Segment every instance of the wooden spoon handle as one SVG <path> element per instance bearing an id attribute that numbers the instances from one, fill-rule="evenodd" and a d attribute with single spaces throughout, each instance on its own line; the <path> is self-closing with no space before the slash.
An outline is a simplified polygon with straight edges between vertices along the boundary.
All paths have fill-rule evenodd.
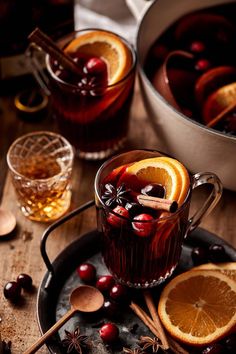
<path id="1" fill-rule="evenodd" d="M 76 310 L 72 308 L 71 310 L 70 310 L 59 320 L 40 338 L 28 349 L 22 354 L 31 354 L 36 352 L 47 340 L 51 336 L 59 329 L 63 326 L 62 325 L 68 321 L 76 311 Z"/>

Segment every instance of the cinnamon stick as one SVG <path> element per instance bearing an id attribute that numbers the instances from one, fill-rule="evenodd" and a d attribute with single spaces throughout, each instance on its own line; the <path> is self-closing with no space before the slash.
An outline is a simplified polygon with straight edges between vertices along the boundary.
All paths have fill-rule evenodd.
<path id="1" fill-rule="evenodd" d="M 167 349 L 169 348 L 169 344 L 163 327 L 161 323 L 155 306 L 153 300 L 151 293 L 147 290 L 145 290 L 144 293 L 144 297 L 145 301 L 150 313 L 154 323 L 160 335 L 160 339 L 163 345 L 163 349 Z"/>
<path id="2" fill-rule="evenodd" d="M 134 312 L 143 322 L 150 330 L 156 337 L 160 338 L 160 333 L 159 335 L 158 329 L 156 329 L 153 321 L 152 320 L 145 312 L 141 307 L 133 302 L 131 302 L 130 307 Z"/>
<path id="3" fill-rule="evenodd" d="M 131 302 L 130 307 L 134 312 L 143 322 L 156 337 L 160 339 L 160 335 L 157 328 L 155 326 L 154 322 L 148 315 L 140 306 L 133 302 Z M 168 340 L 170 349 L 176 354 L 189 354 L 189 352 L 187 351 L 178 343 L 172 338 L 169 336 L 168 335 Z"/>
<path id="4" fill-rule="evenodd" d="M 40 47 L 53 58 L 59 62 L 64 68 L 77 75 L 81 75 L 82 74 L 81 70 L 77 64 L 76 66 L 76 64 L 70 56 L 65 54 L 53 41 L 53 40 L 38 28 L 36 28 L 28 37 L 29 41 L 35 43 Z"/>
<path id="5" fill-rule="evenodd" d="M 207 125 L 207 127 L 213 127 L 219 122 L 223 119 L 224 119 L 226 115 L 230 113 L 235 109 L 236 109 L 236 102 L 233 103 L 227 107 L 214 118 L 211 120 L 210 121 Z"/>
<path id="6" fill-rule="evenodd" d="M 162 210 L 167 211 L 172 213 L 176 211 L 178 208 L 178 203 L 175 201 L 162 198 L 160 198 L 141 194 L 137 196 L 137 198 L 138 202 L 143 206 L 151 208 L 157 210 Z"/>
<path id="7" fill-rule="evenodd" d="M 170 347 L 173 352 L 177 354 L 189 354 L 189 352 L 184 349 L 180 344 L 176 342 L 173 338 L 169 337 L 168 338 L 168 342 L 169 340 Z"/>

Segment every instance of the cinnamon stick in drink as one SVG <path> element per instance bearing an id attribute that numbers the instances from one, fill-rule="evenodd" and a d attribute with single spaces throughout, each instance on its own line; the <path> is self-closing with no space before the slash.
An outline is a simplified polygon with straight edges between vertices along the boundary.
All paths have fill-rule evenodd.
<path id="1" fill-rule="evenodd" d="M 178 208 L 178 203 L 175 201 L 162 198 L 155 197 L 141 194 L 137 196 L 137 198 L 138 202 L 143 206 L 151 208 L 156 210 L 160 210 L 167 211 L 172 213 L 176 211 Z"/>
<path id="2" fill-rule="evenodd" d="M 28 37 L 29 41 L 32 42 L 36 43 L 42 50 L 49 54 L 52 58 L 56 60 L 66 69 L 75 74 L 80 75 L 82 74 L 81 71 L 80 67 L 76 64 L 70 56 L 65 54 L 53 41 L 53 40 L 38 28 L 36 28 Z"/>

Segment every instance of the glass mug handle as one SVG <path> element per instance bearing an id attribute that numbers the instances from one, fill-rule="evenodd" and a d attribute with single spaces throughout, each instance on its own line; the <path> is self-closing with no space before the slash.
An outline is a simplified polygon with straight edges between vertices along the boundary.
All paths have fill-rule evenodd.
<path id="1" fill-rule="evenodd" d="M 189 219 L 188 224 L 187 230 L 185 236 L 186 237 L 188 233 L 192 231 L 201 223 L 202 219 L 212 211 L 218 202 L 222 194 L 223 188 L 222 184 L 220 180 L 214 173 L 206 172 L 204 173 L 197 173 L 192 176 L 193 181 L 192 185 L 192 189 L 194 189 L 201 185 L 206 184 L 210 184 L 214 187 L 213 188 L 210 194 L 200 209 L 195 212 L 193 216 Z"/>
<path id="2" fill-rule="evenodd" d="M 48 97 L 51 93 L 49 89 L 49 79 L 44 70 L 45 56 L 45 55 L 42 49 L 34 43 L 30 43 L 30 44 L 26 50 L 25 54 L 28 61 L 28 63 L 35 78 L 41 88 Z M 36 54 L 37 51 L 37 56 Z"/>

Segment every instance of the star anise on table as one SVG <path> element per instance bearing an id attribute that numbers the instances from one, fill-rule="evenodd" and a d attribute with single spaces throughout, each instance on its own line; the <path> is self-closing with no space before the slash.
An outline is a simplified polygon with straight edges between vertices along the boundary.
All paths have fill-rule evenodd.
<path id="1" fill-rule="evenodd" d="M 62 340 L 62 345 L 67 348 L 67 353 L 78 352 L 76 353 L 83 354 L 83 350 L 87 349 L 88 347 L 88 336 L 82 335 L 80 334 L 80 330 L 78 326 L 73 332 L 68 332 L 70 331 L 65 330 L 65 335 L 66 335 L 65 339 Z"/>
<path id="2" fill-rule="evenodd" d="M 163 346 L 162 345 L 159 338 L 155 337 L 151 338 L 153 337 L 145 336 L 141 336 L 140 339 L 139 343 L 142 347 L 143 350 L 150 349 L 148 348 L 152 349 L 153 354 L 154 353 L 157 353 L 160 348 L 162 349 Z"/>
<path id="3" fill-rule="evenodd" d="M 131 349 L 132 348 L 125 348 L 124 346 L 123 351 L 123 353 L 130 354 L 144 354 L 143 349 L 139 348 L 135 348 Z"/>
<path id="4" fill-rule="evenodd" d="M 124 205 L 124 203 L 128 202 L 128 198 L 127 197 L 130 191 L 129 189 L 126 189 L 125 184 L 122 184 L 117 188 L 110 183 L 106 183 L 105 186 L 105 190 L 102 196 L 102 198 L 107 206 L 110 207 L 115 205 L 116 204 L 120 205 Z"/>

